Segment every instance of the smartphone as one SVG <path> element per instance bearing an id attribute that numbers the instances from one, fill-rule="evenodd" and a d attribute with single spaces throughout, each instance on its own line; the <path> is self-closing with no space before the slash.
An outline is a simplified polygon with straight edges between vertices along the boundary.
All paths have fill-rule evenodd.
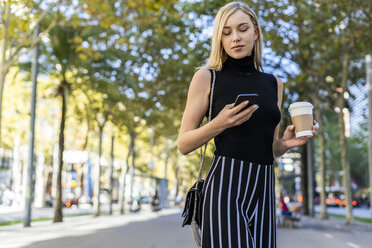
<path id="1" fill-rule="evenodd" d="M 234 105 L 234 107 L 238 105 L 243 102 L 248 100 L 249 102 L 247 106 L 247 107 L 252 106 L 252 105 L 257 104 L 258 96 L 258 94 L 239 94 L 236 98 Z"/>

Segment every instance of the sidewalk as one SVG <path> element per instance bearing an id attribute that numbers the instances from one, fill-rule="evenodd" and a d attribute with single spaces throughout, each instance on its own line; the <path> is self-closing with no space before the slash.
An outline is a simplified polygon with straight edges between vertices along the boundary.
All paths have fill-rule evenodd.
<path id="1" fill-rule="evenodd" d="M 33 222 L 30 228 L 24 228 L 22 224 L 4 226 L 0 226 L 0 232 L 1 248 L 8 248 L 34 247 L 90 247 L 141 247 L 135 246 L 127 245 L 128 239 L 124 239 L 120 233 L 114 230 L 120 229 L 127 229 L 135 223 L 141 223 L 148 222 L 157 218 L 172 215 L 180 216 L 180 209 L 164 209 L 157 213 L 154 213 L 150 211 L 142 210 L 138 213 L 128 213 L 124 215 L 101 216 L 97 217 L 87 216 L 81 216 L 70 218 L 64 218 L 63 223 L 52 223 L 52 221 Z M 148 235 L 140 229 L 134 230 L 139 239 L 146 237 Z M 189 230 L 183 228 L 182 235 L 188 240 Z M 120 240 L 121 246 L 110 245 L 116 240 Z M 155 247 L 169 248 L 166 246 L 152 246 Z M 98 241 L 92 242 L 94 238 L 99 238 Z M 191 238 L 189 244 L 193 244 Z M 107 244 L 103 246 L 99 242 Z M 91 241 L 91 245 L 86 245 Z M 149 240 L 150 244 L 154 241 Z M 168 247 L 174 248 L 174 245 Z M 66 242 L 71 244 L 66 245 Z M 112 232 L 112 234 L 107 233 Z"/>
<path id="2" fill-rule="evenodd" d="M 19 221 L 24 221 L 24 209 L 19 206 L 8 206 L 0 205 L 0 223 L 6 222 Z M 89 215 L 93 213 L 93 207 L 88 204 L 80 204 L 79 207 L 73 206 L 69 208 L 66 207 L 62 208 L 63 216 L 70 216 Z M 43 208 L 32 208 L 31 217 L 34 221 L 36 219 L 40 219 L 53 218 L 54 214 L 54 208 L 50 207 Z M 105 204 L 101 206 L 101 212 L 105 213 L 109 211 L 109 204 Z M 113 204 L 113 210 L 114 212 L 119 210 L 119 204 Z"/>
<path id="3" fill-rule="evenodd" d="M 362 208 L 357 207 L 359 208 L 354 208 L 352 209 L 354 218 L 355 217 L 366 218 L 372 218 L 372 214 L 370 209 L 365 207 L 360 207 Z M 344 207 L 327 207 L 327 213 L 332 214 L 334 214 L 346 216 L 346 208 Z M 314 208 L 315 212 L 320 212 L 321 210 L 321 206 L 319 205 L 315 205 Z"/>
<path id="4" fill-rule="evenodd" d="M 313 218 L 302 216 L 300 223 L 298 223 L 294 229 L 288 229 L 278 228 L 278 247 L 294 248 L 296 247 L 307 248 L 311 248 L 315 247 L 320 248 L 370 248 L 372 243 L 372 225 L 358 222 L 354 222 L 351 226 L 346 225 L 346 220 L 337 218 L 330 217 L 330 218 L 322 221 L 319 217 Z"/>
<path id="5" fill-rule="evenodd" d="M 189 227 L 181 228 L 182 219 L 181 215 L 182 209 L 178 208 L 164 209 L 157 214 L 145 209 L 137 213 L 127 213 L 123 215 L 115 214 L 111 216 L 105 215 L 99 217 L 83 216 L 64 218 L 64 222 L 53 224 L 51 220 L 31 223 L 32 228 L 24 228 L 22 224 L 4 226 L 0 227 L 1 248 L 87 248 L 138 248 L 188 248 L 195 247 Z M 324 220 L 302 216 L 300 222 L 292 229 L 277 228 L 277 244 L 279 248 L 370 248 L 372 243 L 372 225 L 355 222 L 352 226 L 347 226 L 344 219 L 331 218 Z"/>

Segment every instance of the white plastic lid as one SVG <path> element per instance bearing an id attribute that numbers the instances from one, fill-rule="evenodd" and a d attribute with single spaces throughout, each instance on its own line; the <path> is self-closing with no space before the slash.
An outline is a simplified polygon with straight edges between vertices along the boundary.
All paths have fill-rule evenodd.
<path id="1" fill-rule="evenodd" d="M 309 107 L 314 108 L 314 107 L 311 103 L 307 102 L 297 102 L 290 104 L 289 109 L 290 112 L 292 110 L 290 109 L 301 107 Z"/>
<path id="2" fill-rule="evenodd" d="M 314 107 L 311 103 L 307 102 L 296 102 L 291 104 L 290 103 L 289 109 L 289 113 L 290 111 L 291 116 L 295 116 L 303 114 L 312 114 L 312 110 Z"/>

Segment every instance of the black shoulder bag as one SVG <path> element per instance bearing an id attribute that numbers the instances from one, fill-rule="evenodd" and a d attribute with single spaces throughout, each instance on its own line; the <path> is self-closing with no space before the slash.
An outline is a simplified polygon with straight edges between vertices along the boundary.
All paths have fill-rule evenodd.
<path id="1" fill-rule="evenodd" d="M 203 190 L 204 181 L 201 177 L 202 173 L 202 167 L 208 142 L 204 146 L 204 152 L 203 149 L 203 145 L 200 149 L 200 166 L 199 171 L 198 178 L 196 182 L 190 189 L 187 194 L 186 198 L 183 212 L 182 216 L 184 219 L 182 226 L 183 227 L 186 225 L 191 225 L 192 232 L 196 243 L 198 247 L 201 247 L 201 236 L 200 232 L 202 220 L 202 213 L 203 195 L 202 188 Z M 212 113 L 212 107 L 214 91 L 215 79 L 216 78 L 214 70 L 211 70 L 212 74 L 212 82 L 210 96 L 209 109 L 208 122 L 210 122 Z"/>

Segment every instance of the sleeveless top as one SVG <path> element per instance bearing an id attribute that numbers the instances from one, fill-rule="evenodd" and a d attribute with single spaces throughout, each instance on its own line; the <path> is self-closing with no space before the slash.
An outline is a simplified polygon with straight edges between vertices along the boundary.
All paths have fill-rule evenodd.
<path id="1" fill-rule="evenodd" d="M 275 129 L 281 118 L 280 111 L 277 105 L 278 98 L 277 95 L 277 79 L 271 74 L 264 73 L 255 69 L 253 56 L 249 56 L 242 59 L 235 59 L 229 56 L 223 65 L 221 71 L 216 71 L 216 77 L 212 107 L 212 119 L 228 104 L 234 103 L 238 94 L 245 94 L 256 93 L 259 95 L 257 103 L 259 107 L 253 114 L 250 119 L 239 126 L 232 127 L 225 130 L 214 138 L 216 149 L 214 153 L 221 156 L 225 156 L 260 164 L 273 164 L 273 159 L 272 147 Z"/>

